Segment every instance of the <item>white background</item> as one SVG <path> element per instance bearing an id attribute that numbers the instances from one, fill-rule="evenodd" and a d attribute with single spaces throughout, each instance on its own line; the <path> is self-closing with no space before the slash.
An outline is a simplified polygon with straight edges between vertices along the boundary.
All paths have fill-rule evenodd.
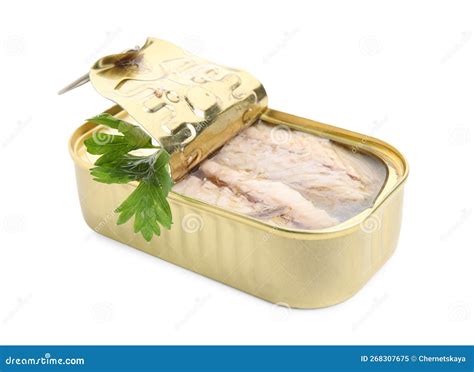
<path id="1" fill-rule="evenodd" d="M 473 344 L 474 316 L 473 232 L 474 12 L 472 2 L 300 1 L 204 1 L 184 2 L 158 1 L 2 2 L 0 13 L 0 93 L 2 113 L 0 136 L 0 344 L 328 344 Z M 55 96 L 59 88 L 87 71 L 96 58 L 142 44 L 148 35 L 166 39 L 210 60 L 248 70 L 265 84 L 273 108 L 379 137 L 400 149 L 408 159 L 412 170 L 407 182 L 402 231 L 396 254 L 356 296 L 340 305 L 320 310 L 286 310 L 97 235 L 84 224 L 77 197 L 73 166 L 67 151 L 68 137 L 84 119 L 111 106 L 88 85 L 64 96 Z"/>

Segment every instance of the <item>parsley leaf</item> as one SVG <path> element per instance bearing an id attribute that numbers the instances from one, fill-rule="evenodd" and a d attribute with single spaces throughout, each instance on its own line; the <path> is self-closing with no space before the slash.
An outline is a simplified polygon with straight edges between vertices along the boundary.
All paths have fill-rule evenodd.
<path id="1" fill-rule="evenodd" d="M 87 151 L 92 154 L 102 156 L 94 163 L 95 167 L 90 170 L 95 181 L 110 184 L 115 183 L 122 184 L 134 181 L 140 182 L 137 187 L 115 211 L 119 215 L 117 224 L 124 224 L 134 216 L 134 233 L 141 233 L 145 240 L 150 241 L 154 235 L 160 236 L 160 225 L 169 229 L 172 223 L 172 216 L 170 207 L 166 198 L 173 184 L 169 171 L 169 162 L 170 156 L 165 150 L 152 145 L 152 139 L 139 127 L 115 118 L 108 114 L 102 114 L 88 120 L 93 123 L 107 126 L 117 130 L 122 135 L 115 135 L 100 133 L 85 140 Z M 140 156 L 129 153 L 139 149 L 157 149 L 150 155 Z"/>
<path id="2" fill-rule="evenodd" d="M 103 155 L 96 161 L 95 165 L 105 164 L 113 161 L 118 157 L 126 154 L 134 150 L 146 148 L 156 148 L 152 143 L 152 139 L 139 127 L 121 120 L 114 118 L 111 114 L 104 113 L 92 118 L 88 121 L 115 129 L 124 135 L 114 135 L 102 133 L 96 133 L 90 138 L 85 141 L 88 153 L 96 155 Z"/>

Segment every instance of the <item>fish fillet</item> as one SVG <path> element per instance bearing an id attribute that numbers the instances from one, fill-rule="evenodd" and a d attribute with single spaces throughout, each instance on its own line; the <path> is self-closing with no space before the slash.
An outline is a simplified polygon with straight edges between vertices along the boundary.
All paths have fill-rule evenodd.
<path id="1" fill-rule="evenodd" d="M 251 201 L 244 196 L 234 193 L 229 187 L 225 186 L 217 185 L 206 179 L 202 179 L 192 175 L 187 177 L 173 187 L 173 191 L 180 193 L 185 195 L 216 206 L 236 212 L 252 216 L 263 220 L 267 222 L 271 222 L 273 218 L 281 216 L 283 211 L 281 207 L 269 205 L 262 202 L 255 202 Z"/>
<path id="2" fill-rule="evenodd" d="M 381 162 L 364 154 L 354 153 L 346 148 L 328 139 L 311 134 L 282 127 L 276 127 L 260 122 L 243 131 L 227 143 L 211 158 L 202 163 L 197 171 L 186 177 L 174 186 L 174 191 L 220 207 L 257 218 L 274 225 L 313 230 L 330 227 L 355 215 L 372 204 L 381 188 L 385 179 L 385 168 Z"/>
<path id="3" fill-rule="evenodd" d="M 297 191 L 280 182 L 252 178 L 247 174 L 232 169 L 222 165 L 212 160 L 207 160 L 201 165 L 200 170 L 210 179 L 214 180 L 227 186 L 237 193 L 244 195 L 250 200 L 282 208 L 283 212 L 282 216 L 288 219 L 296 222 L 306 229 L 325 228 L 336 224 L 338 221 L 328 215 L 326 211 L 317 208 Z"/>

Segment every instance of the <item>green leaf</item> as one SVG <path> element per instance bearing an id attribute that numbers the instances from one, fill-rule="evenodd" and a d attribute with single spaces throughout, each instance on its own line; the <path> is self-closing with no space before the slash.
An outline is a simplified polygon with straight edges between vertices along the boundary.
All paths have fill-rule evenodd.
<path id="1" fill-rule="evenodd" d="M 171 210 L 167 200 L 167 196 L 171 189 L 173 184 L 169 171 L 169 164 L 170 156 L 164 149 L 158 149 L 150 155 L 140 156 L 130 154 L 131 151 L 146 148 L 158 148 L 152 144 L 152 139 L 140 128 L 132 124 L 119 120 L 108 114 L 102 114 L 88 120 L 94 123 L 107 126 L 118 131 L 122 135 L 116 135 L 101 133 L 85 140 L 87 151 L 92 154 L 101 156 L 95 163 L 95 167 L 90 170 L 95 181 L 110 184 L 122 184 L 134 181 L 140 182 L 137 187 L 115 211 L 119 214 L 117 224 L 124 224 L 134 217 L 134 233 L 141 233 L 145 240 L 150 241 L 154 235 L 159 236 L 161 232 L 160 225 L 168 229 L 171 228 L 172 218 Z"/>
<path id="2" fill-rule="evenodd" d="M 121 120 L 114 118 L 111 114 L 104 113 L 89 119 L 90 122 L 97 124 L 106 126 L 116 130 L 123 135 L 113 135 L 105 133 L 96 132 L 84 142 L 88 152 L 94 155 L 102 155 L 95 163 L 95 165 L 103 165 L 112 162 L 121 156 L 135 150 L 147 148 L 158 148 L 152 144 L 152 138 L 139 127 Z"/>
<path id="3" fill-rule="evenodd" d="M 95 123 L 93 124 L 103 125 L 107 126 L 113 129 L 118 129 L 119 122 L 123 122 L 122 121 L 107 113 L 102 113 L 98 115 L 87 120 L 90 122 Z"/>

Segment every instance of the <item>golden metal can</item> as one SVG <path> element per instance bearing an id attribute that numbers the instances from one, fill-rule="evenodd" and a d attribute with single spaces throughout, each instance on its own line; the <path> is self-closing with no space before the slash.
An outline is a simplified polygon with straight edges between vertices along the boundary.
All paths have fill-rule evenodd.
<path id="1" fill-rule="evenodd" d="M 76 130 L 70 139 L 69 150 L 74 161 L 81 207 L 86 223 L 96 232 L 155 256 L 248 293 L 271 302 L 297 308 L 316 308 L 328 306 L 344 301 L 357 292 L 392 255 L 396 247 L 402 219 L 403 187 L 408 174 L 408 165 L 403 156 L 393 147 L 375 138 L 263 107 L 256 117 L 271 125 L 281 125 L 327 138 L 380 159 L 386 167 L 386 180 L 372 207 L 337 225 L 320 231 L 295 230 L 272 226 L 263 222 L 171 192 L 169 196 L 174 222 L 171 230 L 163 230 L 161 236 L 148 243 L 140 236 L 134 234 L 131 223 L 117 226 L 114 210 L 136 187 L 136 183 L 108 185 L 93 181 L 89 171 L 93 164 L 84 146 L 84 140 L 101 130 L 100 126 L 87 122 Z M 118 105 L 107 111 L 121 119 L 129 119 L 129 113 Z"/>

